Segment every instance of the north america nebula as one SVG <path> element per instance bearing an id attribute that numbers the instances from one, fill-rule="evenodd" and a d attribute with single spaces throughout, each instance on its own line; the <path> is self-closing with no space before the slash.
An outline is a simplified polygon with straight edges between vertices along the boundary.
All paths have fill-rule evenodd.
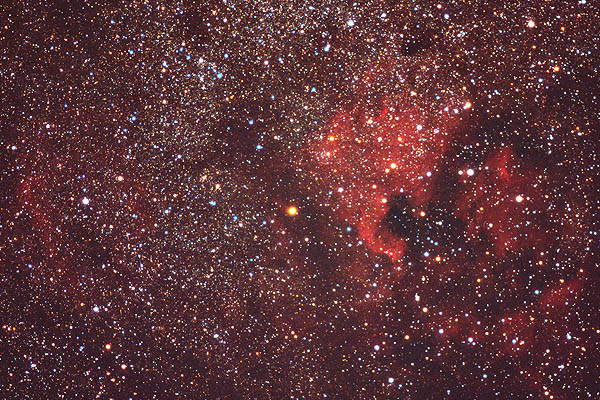
<path id="1" fill-rule="evenodd" d="M 258 0 L 6 2 L 0 6 L 0 195 L 0 397 L 8 399 L 493 399 L 600 399 L 600 288 L 598 255 L 600 211 L 600 91 L 598 41 L 600 10 L 594 1 L 409 1 L 319 2 Z"/>

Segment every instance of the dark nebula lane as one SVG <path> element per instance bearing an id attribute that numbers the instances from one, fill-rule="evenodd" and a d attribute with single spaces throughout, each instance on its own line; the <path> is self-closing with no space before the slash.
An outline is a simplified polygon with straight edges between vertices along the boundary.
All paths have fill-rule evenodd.
<path id="1" fill-rule="evenodd" d="M 599 246 L 600 216 L 600 94 L 598 40 L 600 8 L 591 0 L 514 2 L 345 1 L 93 1 L 5 2 L 0 6 L 0 393 L 2 399 L 545 399 L 600 399 Z"/>

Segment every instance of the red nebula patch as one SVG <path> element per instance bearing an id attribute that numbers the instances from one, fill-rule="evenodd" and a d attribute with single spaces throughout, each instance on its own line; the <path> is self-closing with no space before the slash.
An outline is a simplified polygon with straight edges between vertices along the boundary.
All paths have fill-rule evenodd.
<path id="1" fill-rule="evenodd" d="M 503 255 L 508 251 L 516 251 L 536 245 L 544 242 L 546 235 L 537 222 L 545 217 L 541 213 L 529 213 L 541 207 L 537 207 L 543 199 L 540 187 L 537 183 L 535 170 L 531 167 L 525 166 L 523 162 L 517 158 L 510 148 L 505 147 L 490 155 L 486 161 L 483 169 L 471 177 L 465 177 L 463 182 L 465 186 L 457 203 L 455 213 L 467 223 L 467 233 L 473 236 L 480 236 L 485 233 L 491 241 L 497 254 Z"/>
<path id="2" fill-rule="evenodd" d="M 465 112 L 461 103 L 454 101 L 447 107 L 431 110 L 415 96 L 386 100 L 378 113 L 371 114 L 361 105 L 339 112 L 331 121 L 311 148 L 312 158 L 335 199 L 334 210 L 348 223 L 357 227 L 360 239 L 374 252 L 386 254 L 396 261 L 405 253 L 406 245 L 403 240 L 380 226 L 380 222 L 389 210 L 389 203 L 393 195 L 403 194 L 408 196 L 412 205 L 419 208 L 431 198 L 431 186 L 442 157 L 447 148 L 459 122 Z"/>

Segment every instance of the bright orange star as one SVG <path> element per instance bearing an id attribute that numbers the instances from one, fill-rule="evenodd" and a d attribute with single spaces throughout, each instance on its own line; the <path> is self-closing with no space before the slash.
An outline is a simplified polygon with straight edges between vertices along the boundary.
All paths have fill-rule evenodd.
<path id="1" fill-rule="evenodd" d="M 291 216 L 294 216 L 298 214 L 298 210 L 296 206 L 291 206 L 287 208 L 287 214 Z"/>

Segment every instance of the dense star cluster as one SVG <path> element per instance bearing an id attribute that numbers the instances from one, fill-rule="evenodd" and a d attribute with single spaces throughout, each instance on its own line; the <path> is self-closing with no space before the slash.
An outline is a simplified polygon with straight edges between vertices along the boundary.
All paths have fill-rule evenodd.
<path id="1" fill-rule="evenodd" d="M 0 9 L 0 398 L 129 399 L 600 399 L 600 289 L 598 248 L 600 237 L 600 10 L 595 1 L 327 1 L 265 0 L 173 1 L 136 0 L 127 1 L 6 1 Z"/>

